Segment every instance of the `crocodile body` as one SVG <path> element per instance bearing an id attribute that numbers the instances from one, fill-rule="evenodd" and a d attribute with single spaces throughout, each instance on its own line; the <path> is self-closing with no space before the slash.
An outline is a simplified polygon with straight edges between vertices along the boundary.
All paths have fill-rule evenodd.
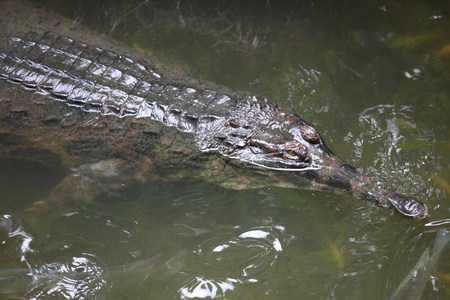
<path id="1" fill-rule="evenodd" d="M 224 175 L 236 179 L 228 186 L 236 188 L 273 185 L 339 191 L 372 201 L 384 206 L 393 206 L 405 216 L 422 219 L 428 211 L 420 201 L 392 192 L 379 182 L 360 173 L 332 153 L 314 127 L 297 114 L 287 111 L 271 100 L 249 94 L 232 92 L 222 87 L 203 84 L 162 71 L 130 49 L 123 55 L 116 51 L 89 45 L 39 26 L 10 32 L 10 24 L 3 20 L 0 41 L 0 154 L 4 156 L 19 153 L 26 156 L 26 148 L 40 152 L 29 154 L 34 158 L 47 155 L 58 159 L 68 166 L 75 166 L 104 158 L 132 160 L 138 171 L 133 171 L 131 177 L 150 177 L 154 167 L 168 172 L 172 169 L 187 171 L 187 176 L 197 175 L 208 180 L 224 183 Z M 198 173 L 191 168 L 198 168 Z"/>

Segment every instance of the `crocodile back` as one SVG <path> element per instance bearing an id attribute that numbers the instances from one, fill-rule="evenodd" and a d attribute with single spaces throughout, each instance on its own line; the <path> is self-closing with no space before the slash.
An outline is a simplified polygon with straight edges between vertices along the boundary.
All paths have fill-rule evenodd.
<path id="1" fill-rule="evenodd" d="M 0 35 L 0 78 L 19 85 L 24 89 L 33 91 L 42 96 L 89 113 L 115 116 L 119 118 L 148 118 L 176 128 L 181 131 L 194 134 L 197 147 L 204 152 L 215 152 L 265 167 L 285 169 L 306 169 L 319 167 L 308 154 L 308 149 L 314 143 L 320 152 L 331 153 L 311 126 L 298 116 L 287 112 L 268 99 L 243 93 L 239 94 L 217 92 L 210 89 L 188 85 L 171 77 L 164 76 L 146 61 L 137 61 L 127 56 L 76 41 L 71 38 L 37 28 L 32 28 L 27 32 L 20 35 Z M 282 154 L 290 148 L 297 151 L 292 157 Z M 312 138 L 304 135 L 301 128 L 312 130 Z"/>

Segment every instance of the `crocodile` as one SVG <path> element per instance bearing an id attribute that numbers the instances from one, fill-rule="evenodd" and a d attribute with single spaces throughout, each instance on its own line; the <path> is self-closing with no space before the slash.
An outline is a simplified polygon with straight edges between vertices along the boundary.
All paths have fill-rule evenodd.
<path id="1" fill-rule="evenodd" d="M 66 179 L 55 188 L 55 198 L 88 194 L 108 193 L 124 186 L 162 176 L 166 178 L 198 178 L 236 189 L 275 186 L 321 190 L 343 193 L 387 207 L 391 207 L 406 217 L 420 219 L 427 215 L 427 208 L 421 201 L 392 191 L 383 184 L 344 162 L 329 149 L 314 126 L 295 113 L 266 98 L 248 93 L 235 92 L 213 83 L 204 83 L 152 61 L 140 52 L 65 19 L 47 10 L 19 1 L 13 1 L 13 6 L 0 1 L 0 156 L 56 162 L 68 168 L 78 167 L 77 172 L 72 178 L 83 182 L 77 185 Z M 104 188 L 98 188 L 96 181 L 108 182 Z"/>

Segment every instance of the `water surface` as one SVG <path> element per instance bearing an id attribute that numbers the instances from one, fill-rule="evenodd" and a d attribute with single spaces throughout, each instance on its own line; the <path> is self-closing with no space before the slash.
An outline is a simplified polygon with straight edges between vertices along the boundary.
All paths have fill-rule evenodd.
<path id="1" fill-rule="evenodd" d="M 450 17 L 449 5 L 436 1 L 346 1 L 342 2 L 310 1 L 216 1 L 55 1 L 39 1 L 66 16 L 123 42 L 196 78 L 225 85 L 233 89 L 253 92 L 272 99 L 300 114 L 321 132 L 329 147 L 344 160 L 383 182 L 394 190 L 424 200 L 430 216 L 423 220 L 408 220 L 394 212 L 341 195 L 279 188 L 236 191 L 201 182 L 161 182 L 144 184 L 126 201 L 102 199 L 91 205 L 69 207 L 43 218 L 30 215 L 25 210 L 37 201 L 43 200 L 70 171 L 25 160 L 0 159 L 0 216 L 6 225 L 0 233 L 0 269 L 54 268 L 65 271 L 47 281 L 31 283 L 19 276 L 11 285 L 16 290 L 0 296 L 5 299 L 18 295 L 28 299 L 180 299 L 203 298 L 241 299 L 384 299 L 397 287 L 435 237 L 439 229 L 450 229 L 449 165 Z M 450 254 L 447 250 L 426 286 L 421 299 L 447 299 L 450 294 Z"/>

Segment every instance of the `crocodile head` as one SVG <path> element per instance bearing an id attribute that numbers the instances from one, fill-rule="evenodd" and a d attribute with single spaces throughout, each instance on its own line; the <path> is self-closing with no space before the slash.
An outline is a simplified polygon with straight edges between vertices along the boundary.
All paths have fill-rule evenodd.
<path id="1" fill-rule="evenodd" d="M 365 199 L 385 207 L 391 206 L 406 217 L 419 219 L 427 216 L 427 209 L 425 205 L 416 199 L 395 193 L 376 180 L 363 174 L 343 161 L 328 148 L 320 135 L 314 127 L 297 115 L 286 114 L 280 117 L 273 127 L 269 127 L 248 137 L 244 147 L 237 148 L 228 156 L 238 158 L 264 169 L 262 172 L 269 176 L 272 185 L 307 188 L 319 190 L 329 190 L 348 193 L 358 198 Z"/>

